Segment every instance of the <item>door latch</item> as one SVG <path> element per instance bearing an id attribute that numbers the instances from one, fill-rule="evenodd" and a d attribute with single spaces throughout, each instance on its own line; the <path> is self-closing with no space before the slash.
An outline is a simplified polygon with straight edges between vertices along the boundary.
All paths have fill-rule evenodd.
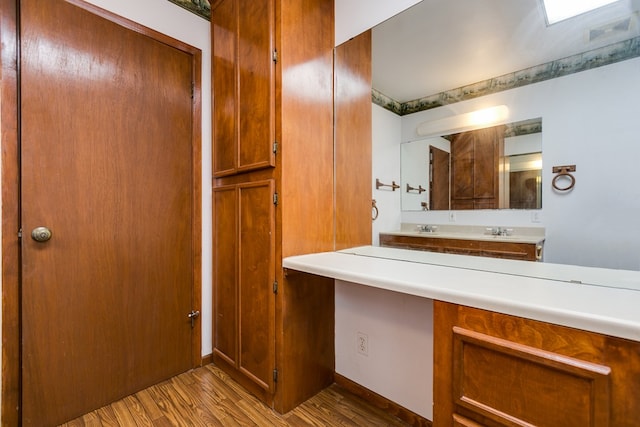
<path id="1" fill-rule="evenodd" d="M 194 328 L 195 324 L 195 320 L 199 317 L 200 313 L 200 312 L 196 310 L 192 310 L 188 315 L 189 320 L 190 318 L 191 323 L 191 327 Z"/>

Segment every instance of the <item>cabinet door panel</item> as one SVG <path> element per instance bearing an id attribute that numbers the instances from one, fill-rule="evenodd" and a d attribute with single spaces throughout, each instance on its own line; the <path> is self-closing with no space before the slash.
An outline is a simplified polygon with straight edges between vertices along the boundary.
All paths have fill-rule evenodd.
<path id="1" fill-rule="evenodd" d="M 272 146 L 275 141 L 275 78 L 273 57 L 274 47 L 275 6 L 274 0 L 220 0 L 214 7 L 212 14 L 213 138 L 213 164 L 214 176 L 220 177 L 276 165 Z"/>
<path id="2" fill-rule="evenodd" d="M 214 252 L 213 261 L 213 309 L 214 313 L 213 326 L 213 342 L 214 352 L 225 359 L 229 363 L 235 366 L 237 358 L 237 286 L 236 282 L 237 272 L 237 265 L 236 261 L 238 249 L 237 240 L 237 190 L 235 186 L 226 186 L 213 189 L 213 228 L 214 232 L 213 245 Z"/>
<path id="3" fill-rule="evenodd" d="M 470 132 L 455 135 L 451 145 L 452 157 L 452 198 L 453 202 L 473 199 L 474 193 L 474 179 L 473 174 L 474 152 L 474 135 Z"/>
<path id="4" fill-rule="evenodd" d="M 237 3 L 233 0 L 226 0 L 219 3 L 214 9 L 211 19 L 212 43 L 212 59 L 213 113 L 213 168 L 215 177 L 235 173 L 236 169 L 237 146 L 236 121 L 236 59 Z"/>
<path id="5" fill-rule="evenodd" d="M 499 142 L 497 138 L 497 133 L 495 128 L 490 128 L 486 129 L 480 129 L 473 132 L 474 136 L 474 157 L 473 172 L 474 180 L 473 195 L 474 199 L 495 199 L 498 193 L 498 148 Z"/>
<path id="6" fill-rule="evenodd" d="M 611 398 L 609 388 L 611 371 L 609 367 L 585 361 L 460 328 L 453 327 L 453 381 L 454 403 L 460 407 L 507 426 L 592 426 L 608 426 L 609 403 Z"/>
<path id="7" fill-rule="evenodd" d="M 275 280 L 275 208 L 273 202 L 274 184 L 273 180 L 251 183 L 239 185 L 239 290 L 240 358 L 238 368 L 261 387 L 270 391 L 273 385 L 273 370 L 275 366 L 275 295 L 273 291 L 273 284 Z"/>
<path id="8" fill-rule="evenodd" d="M 239 132 L 238 171 L 244 171 L 274 165 L 273 145 L 275 137 L 275 124 L 274 119 L 275 99 L 274 94 L 275 86 L 273 54 L 274 14 L 274 0 L 239 0 L 239 5 L 238 58 L 238 86 Z"/>

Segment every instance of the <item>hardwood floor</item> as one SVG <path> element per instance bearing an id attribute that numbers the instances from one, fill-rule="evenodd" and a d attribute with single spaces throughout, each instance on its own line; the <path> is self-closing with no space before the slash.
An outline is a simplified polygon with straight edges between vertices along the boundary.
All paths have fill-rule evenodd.
<path id="1" fill-rule="evenodd" d="M 335 384 L 320 393 L 288 413 L 283 415 L 278 414 L 260 402 L 219 369 L 211 364 L 185 373 L 85 415 L 63 425 L 63 427 L 162 426 L 365 426 L 409 426 L 406 423 L 372 406 Z"/>

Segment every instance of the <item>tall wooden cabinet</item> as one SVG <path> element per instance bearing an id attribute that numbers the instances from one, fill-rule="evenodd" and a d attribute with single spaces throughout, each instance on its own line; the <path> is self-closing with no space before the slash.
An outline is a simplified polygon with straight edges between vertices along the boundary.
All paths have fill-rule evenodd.
<path id="1" fill-rule="evenodd" d="M 333 49 L 334 45 L 333 0 L 220 0 L 212 3 L 213 153 L 213 278 L 213 361 L 263 401 L 281 412 L 286 412 L 333 382 L 334 364 L 334 289 L 332 280 L 301 274 L 286 275 L 282 267 L 282 257 L 334 249 L 333 116 Z"/>
<path id="2" fill-rule="evenodd" d="M 451 141 L 451 157 L 452 161 L 451 174 L 451 208 L 455 210 L 480 209 L 494 209 L 499 207 L 499 172 L 500 160 L 503 154 L 504 138 L 504 126 L 498 126 L 489 128 L 454 134 Z"/>

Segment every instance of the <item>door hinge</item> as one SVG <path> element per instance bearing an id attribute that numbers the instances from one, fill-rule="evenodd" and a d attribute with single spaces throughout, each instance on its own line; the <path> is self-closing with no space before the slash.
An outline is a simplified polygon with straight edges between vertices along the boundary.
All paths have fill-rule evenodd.
<path id="1" fill-rule="evenodd" d="M 273 381 L 276 382 L 277 382 L 278 378 L 278 373 L 277 369 L 274 369 L 273 372 Z"/>
<path id="2" fill-rule="evenodd" d="M 278 150 L 278 143 L 276 140 L 273 144 L 272 150 L 274 154 L 277 154 Z"/>
<path id="3" fill-rule="evenodd" d="M 272 58 L 274 63 L 277 64 L 279 59 L 279 57 L 277 49 L 274 49 L 273 53 L 272 54 Z"/>
<path id="4" fill-rule="evenodd" d="M 274 192 L 273 199 L 273 204 L 277 206 L 279 202 L 279 199 L 277 191 L 275 194 Z"/>
<path id="5" fill-rule="evenodd" d="M 23 234 L 21 227 L 18 231 L 18 238 L 21 239 Z"/>
<path id="6" fill-rule="evenodd" d="M 195 320 L 199 317 L 200 313 L 200 312 L 196 310 L 192 310 L 188 315 L 189 320 L 190 318 L 191 323 L 191 327 L 194 328 L 195 326 Z"/>
<path id="7" fill-rule="evenodd" d="M 277 294 L 278 290 L 278 284 L 277 280 L 273 282 L 273 293 L 276 294 Z"/>

